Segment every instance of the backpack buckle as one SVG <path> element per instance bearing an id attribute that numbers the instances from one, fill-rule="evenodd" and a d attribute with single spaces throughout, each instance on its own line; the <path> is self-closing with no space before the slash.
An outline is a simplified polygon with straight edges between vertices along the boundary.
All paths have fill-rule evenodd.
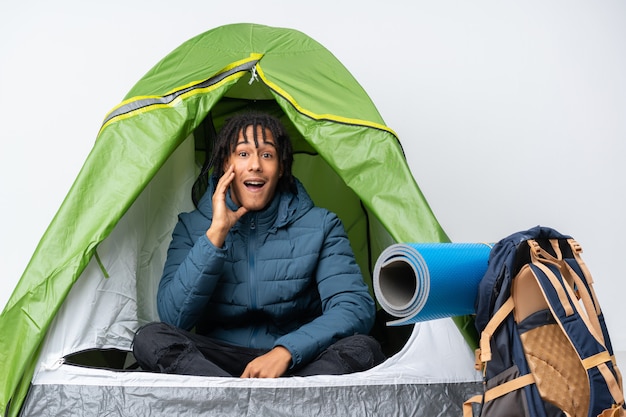
<path id="1" fill-rule="evenodd" d="M 541 247 L 540 247 L 539 243 L 534 240 L 531 239 L 527 241 L 530 251 L 534 253 L 534 255 L 539 255 L 541 251 Z"/>
<path id="2" fill-rule="evenodd" d="M 579 254 L 583 252 L 582 246 L 575 240 L 573 239 L 569 239 L 568 241 L 573 252 Z"/>
<path id="3" fill-rule="evenodd" d="M 475 365 L 474 363 L 475 370 L 479 371 L 483 370 L 484 366 L 485 363 L 482 361 L 481 356 L 481 350 L 482 349 L 478 348 L 474 350 L 475 356 Z"/>

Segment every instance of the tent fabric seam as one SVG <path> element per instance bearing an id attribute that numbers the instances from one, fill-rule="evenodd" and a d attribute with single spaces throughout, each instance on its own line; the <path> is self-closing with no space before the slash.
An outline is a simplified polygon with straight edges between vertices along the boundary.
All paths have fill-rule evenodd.
<path id="1" fill-rule="evenodd" d="M 349 118 L 336 115 L 326 114 L 317 114 L 307 110 L 303 107 L 288 93 L 266 77 L 258 62 L 256 65 L 257 70 L 257 74 L 270 89 L 278 95 L 287 101 L 301 114 L 317 121 L 322 121 L 324 120 L 350 126 L 358 126 L 372 128 L 392 134 L 399 144 L 399 139 L 394 131 L 388 127 L 381 124 L 364 120 Z"/>

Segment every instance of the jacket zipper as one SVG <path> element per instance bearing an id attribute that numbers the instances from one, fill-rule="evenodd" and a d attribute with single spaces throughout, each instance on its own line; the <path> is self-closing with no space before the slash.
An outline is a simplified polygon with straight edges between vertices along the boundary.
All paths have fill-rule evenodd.
<path id="1" fill-rule="evenodd" d="M 249 291 L 250 301 L 250 310 L 257 310 L 257 288 L 256 265 L 256 239 L 257 235 L 256 224 L 256 216 L 251 218 L 250 227 L 250 231 L 248 239 L 248 261 L 249 259 L 248 268 Z M 250 337 L 250 346 L 254 347 L 256 336 L 258 331 L 258 327 L 253 327 Z"/>

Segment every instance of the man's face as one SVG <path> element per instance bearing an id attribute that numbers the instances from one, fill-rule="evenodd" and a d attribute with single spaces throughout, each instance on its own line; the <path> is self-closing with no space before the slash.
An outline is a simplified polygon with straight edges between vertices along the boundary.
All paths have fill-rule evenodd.
<path id="1" fill-rule="evenodd" d="M 265 138 L 263 139 L 262 127 L 257 126 L 258 148 L 255 144 L 253 137 L 253 126 L 247 126 L 245 130 L 245 136 L 243 130 L 239 132 L 236 146 L 224 166 L 225 171 L 232 163 L 234 167 L 235 177 L 230 186 L 231 197 L 236 204 L 252 211 L 258 211 L 266 207 L 273 198 L 280 178 L 282 174 L 274 137 L 268 129 L 265 130 Z"/>

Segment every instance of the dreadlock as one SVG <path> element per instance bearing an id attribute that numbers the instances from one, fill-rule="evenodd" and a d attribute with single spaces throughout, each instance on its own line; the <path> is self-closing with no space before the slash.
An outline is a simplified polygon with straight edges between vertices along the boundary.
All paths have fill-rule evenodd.
<path id="1" fill-rule="evenodd" d="M 239 133 L 243 131 L 244 135 L 248 126 L 252 126 L 253 138 L 246 138 L 246 140 L 252 139 L 257 147 L 259 146 L 259 139 L 266 141 L 266 130 L 269 130 L 274 138 L 279 158 L 279 165 L 282 169 L 283 174 L 279 180 L 277 187 L 279 191 L 296 193 L 295 181 L 292 173 L 293 155 L 293 151 L 290 139 L 282 123 L 276 118 L 268 114 L 259 112 L 249 112 L 236 115 L 228 119 L 220 131 L 216 139 L 209 168 L 213 167 L 213 175 L 219 178 L 224 174 L 224 163 L 230 156 L 235 149 L 237 144 Z M 261 127 L 262 138 L 258 138 L 257 127 Z"/>

